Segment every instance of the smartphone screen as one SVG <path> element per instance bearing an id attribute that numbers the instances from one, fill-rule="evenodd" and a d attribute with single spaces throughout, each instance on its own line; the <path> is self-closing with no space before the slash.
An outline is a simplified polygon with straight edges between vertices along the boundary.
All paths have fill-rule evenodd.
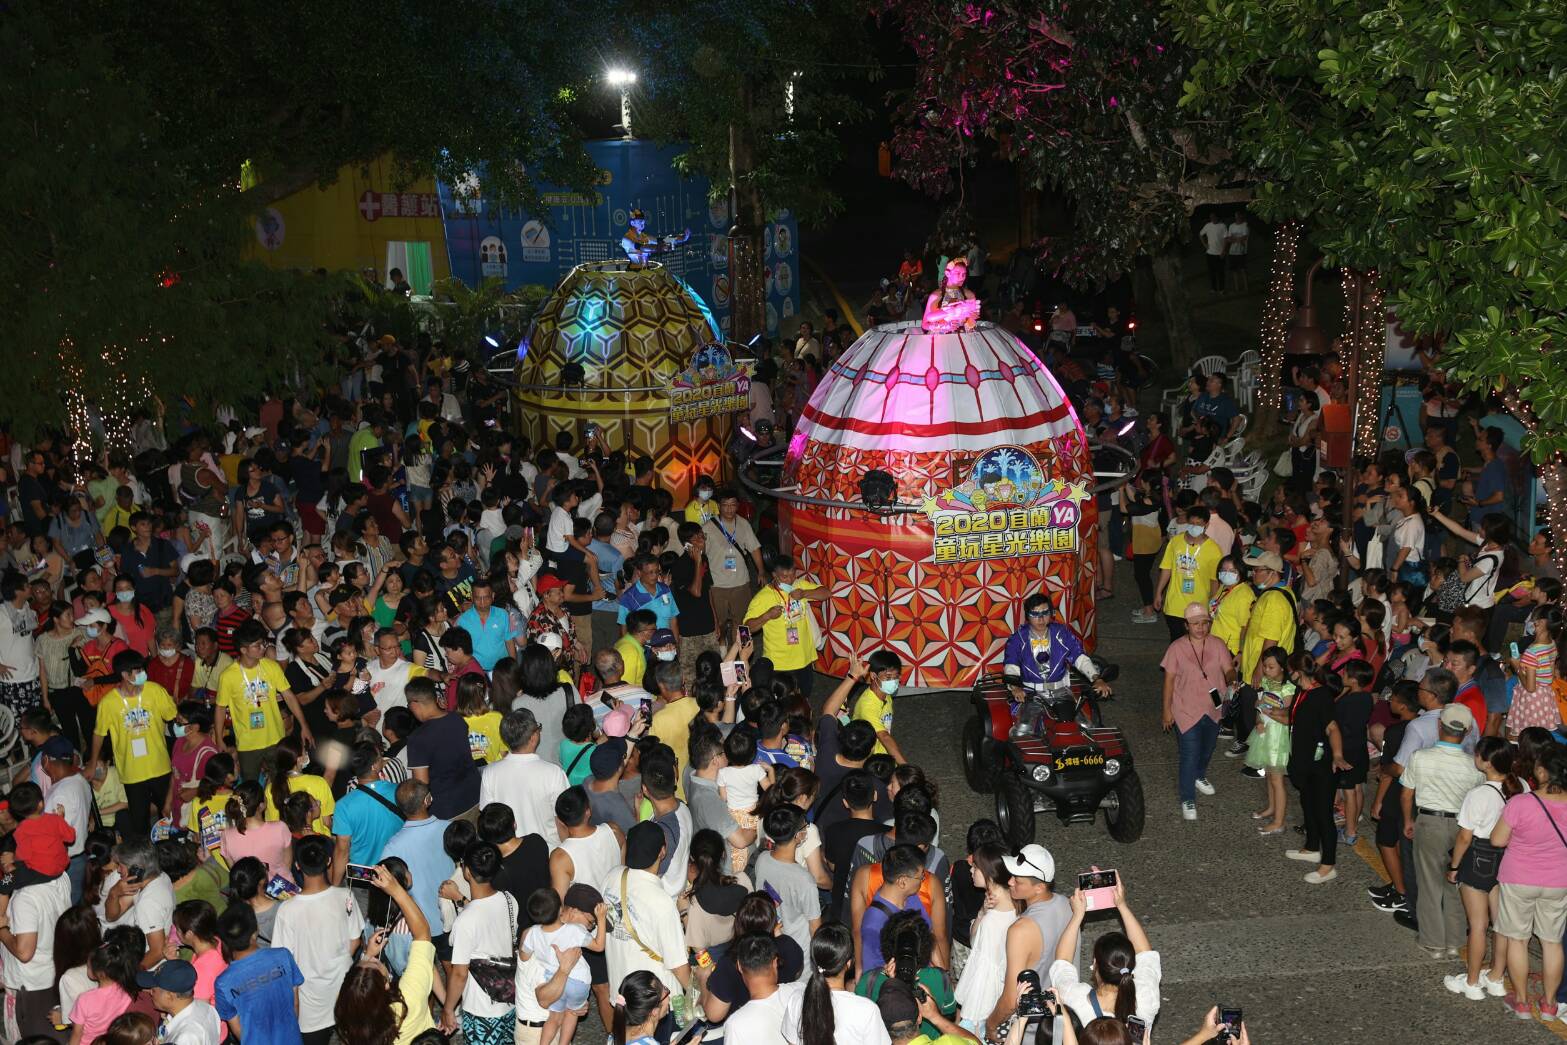
<path id="1" fill-rule="evenodd" d="M 1145 1045 L 1147 1024 L 1137 1016 L 1129 1016 L 1126 1023 L 1130 1045 Z"/>
<path id="2" fill-rule="evenodd" d="M 375 869 L 371 866 L 349 863 L 345 870 L 345 880 L 350 881 L 360 881 L 373 883 L 375 879 Z"/>
<path id="3" fill-rule="evenodd" d="M 1234 1033 L 1238 1035 L 1242 1021 L 1242 1008 L 1220 1007 L 1219 1014 L 1219 1024 L 1230 1029 Z"/>
<path id="4" fill-rule="evenodd" d="M 737 629 L 737 634 L 738 640 L 741 645 L 748 644 L 751 640 L 751 631 L 749 627 L 741 624 Z"/>

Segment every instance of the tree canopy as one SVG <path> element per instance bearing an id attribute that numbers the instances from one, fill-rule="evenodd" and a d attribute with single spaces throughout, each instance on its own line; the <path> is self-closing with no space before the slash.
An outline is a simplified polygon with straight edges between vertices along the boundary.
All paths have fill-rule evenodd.
<path id="1" fill-rule="evenodd" d="M 1307 238 L 1333 264 L 1378 271 L 1402 324 L 1411 331 L 1445 336 L 1444 361 L 1473 388 L 1496 392 L 1532 433 L 1528 443 L 1537 461 L 1556 460 L 1567 447 L 1567 368 L 1562 367 L 1567 301 L 1567 67 L 1567 20 L 1559 6 L 1527 0 L 1477 0 L 1459 5 L 1433 0 L 1392 0 L 1371 7 L 1339 0 L 1308 6 L 1284 0 L 1168 0 L 1179 34 L 1201 56 L 1188 68 L 1182 103 L 1188 113 L 1220 113 L 1233 126 L 1236 154 L 1258 172 L 1257 209 L 1270 219 L 1302 218 Z"/>
<path id="2" fill-rule="evenodd" d="M 0 171 L 7 239 L 0 247 L 0 276 L 12 299 L 0 315 L 10 397 L 4 416 L 19 437 L 68 419 L 68 390 L 115 411 L 157 389 L 167 407 L 185 397 L 201 412 L 312 373 L 330 344 L 324 326 L 346 289 L 340 278 L 273 270 L 245 258 L 255 213 L 278 197 L 336 177 L 341 167 L 391 155 L 405 176 L 482 171 L 488 195 L 524 205 L 534 198 L 533 179 L 587 187 L 593 173 L 568 114 L 572 86 L 597 70 L 585 56 L 587 11 L 557 0 L 456 0 L 436 6 L 397 0 L 376 4 L 324 5 L 295 0 L 183 3 L 155 11 L 99 0 L 64 5 L 21 0 L 0 21 L 0 126 L 9 154 Z"/>
<path id="3" fill-rule="evenodd" d="M 1178 107 L 1180 87 L 1194 57 L 1173 38 L 1157 0 L 1101 0 L 952 4 L 936 0 L 884 0 L 882 17 L 899 31 L 918 59 L 915 87 L 898 108 L 899 128 L 893 143 L 899 176 L 937 195 L 961 187 L 963 171 L 986 142 L 1018 165 L 1033 188 L 1055 190 L 1067 198 L 1073 213 L 1072 234 L 1045 241 L 1042 261 L 1070 284 L 1089 287 L 1122 275 L 1141 257 L 1166 255 L 1189 236 L 1189 215 L 1199 204 L 1244 201 L 1250 191 L 1225 187 L 1234 174 L 1223 147 L 1225 128 L 1220 121 Z M 1165 300 L 1167 319 L 1184 322 L 1184 303 Z M 1174 289 L 1168 273 L 1159 283 L 1166 293 Z"/>

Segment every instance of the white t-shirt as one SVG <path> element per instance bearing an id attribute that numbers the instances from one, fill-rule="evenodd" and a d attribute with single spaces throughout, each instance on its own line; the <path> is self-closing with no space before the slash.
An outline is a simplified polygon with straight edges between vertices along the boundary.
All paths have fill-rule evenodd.
<path id="1" fill-rule="evenodd" d="M 63 778 L 48 791 L 47 809 L 52 812 L 55 806 L 63 807 L 65 821 L 76 831 L 76 840 L 68 849 L 68 856 L 73 857 L 83 852 L 90 827 L 90 812 L 95 800 L 90 785 L 85 777 L 78 773 Z"/>
<path id="2" fill-rule="evenodd" d="M 17 890 L 11 898 L 8 913 L 12 933 L 17 936 L 29 933 L 37 933 L 36 949 L 33 958 L 24 964 L 6 948 L 0 947 L 5 988 L 12 990 L 43 990 L 52 987 L 55 981 L 53 953 L 55 926 L 60 916 L 70 905 L 70 885 L 67 876 L 61 875 L 48 881 Z"/>
<path id="3" fill-rule="evenodd" d="M 676 904 L 657 875 L 646 871 L 621 867 L 611 871 L 604 883 L 603 895 L 607 908 L 606 958 L 610 983 L 619 984 L 628 973 L 639 970 L 651 971 L 670 991 L 682 989 L 671 971 L 688 964 L 684 932 Z M 650 950 L 662 960 L 656 963 L 646 951 Z M 633 926 L 636 934 L 635 940 L 630 932 Z M 626 888 L 622 895 L 623 876 Z"/>
<path id="4" fill-rule="evenodd" d="M 370 691 L 377 709 L 383 713 L 393 707 L 407 707 L 405 688 L 411 676 L 412 662 L 401 658 L 389 668 L 383 668 L 377 658 L 369 662 L 367 669 L 370 676 Z"/>
<path id="5" fill-rule="evenodd" d="M 1227 236 L 1232 240 L 1228 253 L 1233 256 L 1244 256 L 1247 252 L 1247 242 L 1249 235 L 1248 225 L 1243 221 L 1230 223 L 1227 229 Z"/>
<path id="6" fill-rule="evenodd" d="M 1227 230 L 1224 224 L 1216 220 L 1211 220 L 1200 229 L 1200 236 L 1204 244 L 1206 252 L 1209 256 L 1223 256 L 1225 241 Z"/>
<path id="7" fill-rule="evenodd" d="M 1465 589 L 1465 604 L 1482 609 L 1491 608 L 1495 603 L 1495 594 L 1503 553 L 1499 551 L 1482 551 L 1471 556 L 1471 568 L 1481 571 L 1481 575 L 1467 582 Z"/>
<path id="8" fill-rule="evenodd" d="M 754 763 L 746 766 L 726 766 L 718 770 L 717 782 L 724 791 L 728 808 L 732 810 L 749 811 L 755 808 L 759 800 L 759 790 L 766 779 L 767 767 L 761 764 Z"/>
<path id="9" fill-rule="evenodd" d="M 1473 787 L 1465 796 L 1457 816 L 1457 826 L 1471 830 L 1475 838 L 1487 840 L 1504 809 L 1506 801 L 1502 794 L 1500 785 L 1488 782 Z"/>
<path id="10" fill-rule="evenodd" d="M 892 1045 L 876 1003 L 846 991 L 832 990 L 831 997 L 834 1019 L 834 1039 L 837 1045 Z M 801 981 L 780 987 L 778 994 L 784 997 L 781 1033 L 787 1045 L 799 1045 L 802 1040 L 800 1027 L 805 983 Z M 730 1037 L 726 1026 L 726 1041 Z"/>
<path id="11" fill-rule="evenodd" d="M 106 922 L 106 927 L 133 925 L 147 935 L 157 932 L 167 933 L 172 925 L 172 916 L 176 902 L 172 882 L 167 875 L 160 873 L 137 894 L 131 906 L 127 907 L 118 919 Z M 101 896 L 106 898 L 120 877 L 118 872 L 111 872 L 105 879 L 101 888 Z M 101 906 L 98 912 L 102 920 L 106 915 Z"/>
<path id="12" fill-rule="evenodd" d="M 504 961 L 513 956 L 515 948 L 513 927 L 519 914 L 509 894 L 503 891 L 484 898 L 471 901 L 458 915 L 450 933 L 453 963 L 467 966 L 474 959 L 492 958 Z M 475 977 L 470 974 L 464 986 L 462 1000 L 463 1009 L 474 1016 L 492 1018 L 505 1015 L 512 1009 L 512 1005 L 493 1001 L 484 991 Z"/>
<path id="13" fill-rule="evenodd" d="M 551 506 L 544 547 L 546 551 L 557 554 L 565 552 L 568 546 L 568 540 L 573 534 L 573 520 L 571 514 L 565 511 L 559 504 Z"/>
<path id="14" fill-rule="evenodd" d="M 1136 953 L 1131 976 L 1136 992 L 1135 1014 L 1151 1026 L 1161 1007 L 1160 986 L 1162 978 L 1161 958 L 1157 950 Z M 1062 1002 L 1070 1008 L 1084 1025 L 1098 1017 L 1089 998 L 1093 988 L 1082 981 L 1072 962 L 1057 960 L 1050 965 L 1048 972 L 1051 985 Z"/>
<path id="15" fill-rule="evenodd" d="M 1396 548 L 1406 548 L 1410 550 L 1404 561 L 1411 566 L 1421 564 L 1425 535 L 1425 526 L 1422 517 L 1415 513 L 1404 518 L 1394 527 L 1393 538 Z M 1388 559 L 1396 558 L 1396 551 Z"/>
<path id="16" fill-rule="evenodd" d="M 212 1005 L 197 998 L 177 1015 L 166 1019 L 157 1040 L 164 1045 L 217 1045 L 223 1037 L 223 1024 Z"/>
<path id="17" fill-rule="evenodd" d="M 554 947 L 564 951 L 573 948 L 586 948 L 592 939 L 583 926 L 573 923 L 565 923 L 551 932 L 538 925 L 529 928 L 524 935 L 522 949 L 537 957 L 549 975 L 553 977 L 558 967 L 558 960 Z M 586 985 L 591 983 L 591 971 L 585 958 L 580 954 L 575 964 L 568 973 L 568 978 Z"/>
<path id="18" fill-rule="evenodd" d="M 783 1033 L 784 1008 L 788 997 L 781 988 L 766 998 L 751 1000 L 729 1015 L 723 1026 L 725 1039 L 752 1045 L 787 1045 Z"/>
<path id="19" fill-rule="evenodd" d="M 299 1022 L 301 1030 L 308 1033 L 335 1025 L 334 1006 L 344 979 L 354 960 L 349 946 L 361 936 L 364 922 L 347 888 L 330 887 L 318 893 L 294 895 L 278 906 L 272 937 L 272 947 L 287 947 L 305 978 L 299 992 Z"/>
<path id="20" fill-rule="evenodd" d="M 11 669 L 11 674 L 3 681 L 13 685 L 32 681 L 38 678 L 38 659 L 35 651 L 34 634 L 37 630 L 37 619 L 32 609 L 25 604 L 19 609 L 8 603 L 0 603 L 0 663 Z"/>
<path id="21" fill-rule="evenodd" d="M 77 999 L 83 994 L 97 987 L 96 981 L 92 978 L 88 965 L 84 964 L 67 970 L 61 975 L 58 985 L 60 1001 L 60 1013 L 67 1015 L 73 1010 Z"/>

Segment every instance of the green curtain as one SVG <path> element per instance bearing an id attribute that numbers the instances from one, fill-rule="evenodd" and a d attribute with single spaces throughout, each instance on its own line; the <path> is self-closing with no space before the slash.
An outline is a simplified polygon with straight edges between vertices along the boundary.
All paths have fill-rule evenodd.
<path id="1" fill-rule="evenodd" d="M 433 269 L 431 248 L 429 242 L 406 242 L 406 276 L 415 294 L 426 295 L 431 293 L 433 282 Z"/>

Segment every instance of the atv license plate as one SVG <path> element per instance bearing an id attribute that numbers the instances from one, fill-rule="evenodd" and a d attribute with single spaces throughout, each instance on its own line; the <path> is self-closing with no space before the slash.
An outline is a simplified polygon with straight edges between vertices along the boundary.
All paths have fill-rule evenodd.
<path id="1" fill-rule="evenodd" d="M 1080 767 L 1093 767 L 1102 766 L 1105 761 L 1105 756 L 1101 754 L 1087 754 L 1059 757 L 1054 760 L 1054 764 L 1057 770 Z"/>

